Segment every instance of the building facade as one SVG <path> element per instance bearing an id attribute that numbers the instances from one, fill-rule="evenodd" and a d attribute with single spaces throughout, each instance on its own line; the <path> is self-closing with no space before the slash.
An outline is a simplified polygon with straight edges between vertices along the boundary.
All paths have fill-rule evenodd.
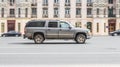
<path id="1" fill-rule="evenodd" d="M 73 25 L 77 27 L 86 28 L 90 29 L 91 33 L 94 35 L 108 35 L 108 33 L 115 30 L 120 29 L 120 0 L 0 0 L 0 34 L 1 34 L 5 32 L 9 32 L 7 31 L 13 30 L 18 31 L 24 34 L 24 27 L 27 21 L 32 20 L 52 20 L 50 19 L 57 20 L 63 20 L 70 21 Z"/>

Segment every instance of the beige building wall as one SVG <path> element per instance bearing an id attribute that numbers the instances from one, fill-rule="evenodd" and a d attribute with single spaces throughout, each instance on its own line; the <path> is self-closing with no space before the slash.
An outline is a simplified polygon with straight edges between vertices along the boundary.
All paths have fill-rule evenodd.
<path id="1" fill-rule="evenodd" d="M 65 7 L 65 0 L 59 0 L 59 7 L 58 5 L 59 13 L 59 18 L 55 18 L 53 17 L 54 13 L 54 10 L 55 6 L 53 6 L 54 2 L 54 0 L 48 0 L 48 6 L 44 8 L 48 8 L 48 18 L 43 18 L 42 15 L 44 6 L 43 5 L 43 0 L 37 0 L 37 7 L 36 5 L 37 11 L 37 18 L 31 18 L 31 11 L 32 13 L 31 8 L 32 8 L 31 6 L 32 0 L 28 0 L 28 2 L 26 2 L 22 1 L 18 3 L 20 5 L 12 6 L 12 7 L 6 2 L 1 2 L 0 0 L 0 34 L 4 33 L 2 32 L 1 31 L 1 23 L 4 23 L 5 24 L 5 28 L 4 32 L 7 32 L 7 20 L 13 20 L 17 21 L 15 23 L 15 30 L 18 31 L 18 23 L 20 23 L 20 32 L 24 34 L 24 28 L 26 23 L 31 20 L 37 20 L 35 19 L 44 20 L 63 20 L 68 21 L 74 25 L 75 26 L 76 26 L 76 22 L 79 22 L 80 23 L 79 27 L 83 28 L 87 28 L 87 22 L 91 22 L 92 24 L 92 32 L 90 32 L 94 35 L 108 35 L 109 31 L 108 26 L 109 26 L 108 21 L 110 19 L 116 19 L 116 30 L 119 29 L 120 29 L 120 20 L 119 16 L 120 18 L 119 11 L 120 7 L 118 6 L 116 7 L 117 11 L 116 9 L 117 14 L 116 17 L 112 18 L 108 18 L 108 5 L 109 7 L 108 2 L 108 0 L 92 0 L 93 4 L 93 6 L 89 8 L 92 8 L 92 13 L 93 17 L 89 18 L 87 16 L 87 8 L 88 8 L 87 4 L 87 0 L 81 0 L 81 6 L 79 6 L 80 9 L 81 7 L 81 16 L 80 18 L 76 18 L 76 8 L 78 8 L 76 5 L 76 0 L 70 0 L 70 6 Z M 14 8 L 15 10 L 15 16 L 17 17 L 11 18 L 7 17 L 9 16 L 9 10 L 10 8 Z M 66 7 L 70 8 L 70 18 L 65 18 L 65 8 L 68 8 Z M 5 14 L 3 18 L 1 16 L 1 9 L 4 8 L 5 8 L 5 12 L 4 12 Z M 21 16 L 19 19 L 18 16 L 18 8 L 21 8 Z M 26 19 L 25 16 L 25 8 L 28 8 L 28 16 Z M 95 14 L 97 13 L 97 8 L 101 9 L 99 10 L 100 14 L 99 15 Z M 118 2 L 118 0 L 116 0 L 117 5 L 120 5 Z M 105 16 L 104 13 L 104 9 L 106 9 Z M 97 23 L 99 23 L 99 26 L 97 26 Z M 4 0 L 6 1 L 8 0 Z M 115 3 L 114 5 L 116 5 Z"/>

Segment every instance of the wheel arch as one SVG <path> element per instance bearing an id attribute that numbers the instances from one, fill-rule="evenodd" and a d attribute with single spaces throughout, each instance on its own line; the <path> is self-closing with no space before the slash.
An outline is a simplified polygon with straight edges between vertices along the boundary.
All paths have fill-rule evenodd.
<path id="1" fill-rule="evenodd" d="M 87 38 L 87 37 L 86 33 L 82 32 L 77 32 L 75 35 L 75 40 L 78 34 L 82 34 L 86 36 L 84 37 Z"/>
<path id="2" fill-rule="evenodd" d="M 35 32 L 33 35 L 33 39 L 35 35 L 39 34 L 43 36 L 45 40 L 44 32 L 43 34 L 43 32 Z"/>

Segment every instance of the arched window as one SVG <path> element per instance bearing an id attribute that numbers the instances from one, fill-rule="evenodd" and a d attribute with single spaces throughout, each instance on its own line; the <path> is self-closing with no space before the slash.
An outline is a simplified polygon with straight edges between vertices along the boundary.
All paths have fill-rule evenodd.
<path id="1" fill-rule="evenodd" d="M 87 29 L 89 29 L 92 33 L 92 22 L 87 22 Z"/>
<path id="2" fill-rule="evenodd" d="M 81 29 L 81 22 L 76 22 L 75 25 L 76 27 L 80 27 Z"/>

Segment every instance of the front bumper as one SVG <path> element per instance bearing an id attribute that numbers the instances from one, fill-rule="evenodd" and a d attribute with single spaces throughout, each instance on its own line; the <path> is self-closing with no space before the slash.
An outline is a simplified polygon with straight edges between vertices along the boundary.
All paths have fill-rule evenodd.
<path id="1" fill-rule="evenodd" d="M 92 38 L 92 36 L 88 35 L 87 38 L 88 39 Z"/>

